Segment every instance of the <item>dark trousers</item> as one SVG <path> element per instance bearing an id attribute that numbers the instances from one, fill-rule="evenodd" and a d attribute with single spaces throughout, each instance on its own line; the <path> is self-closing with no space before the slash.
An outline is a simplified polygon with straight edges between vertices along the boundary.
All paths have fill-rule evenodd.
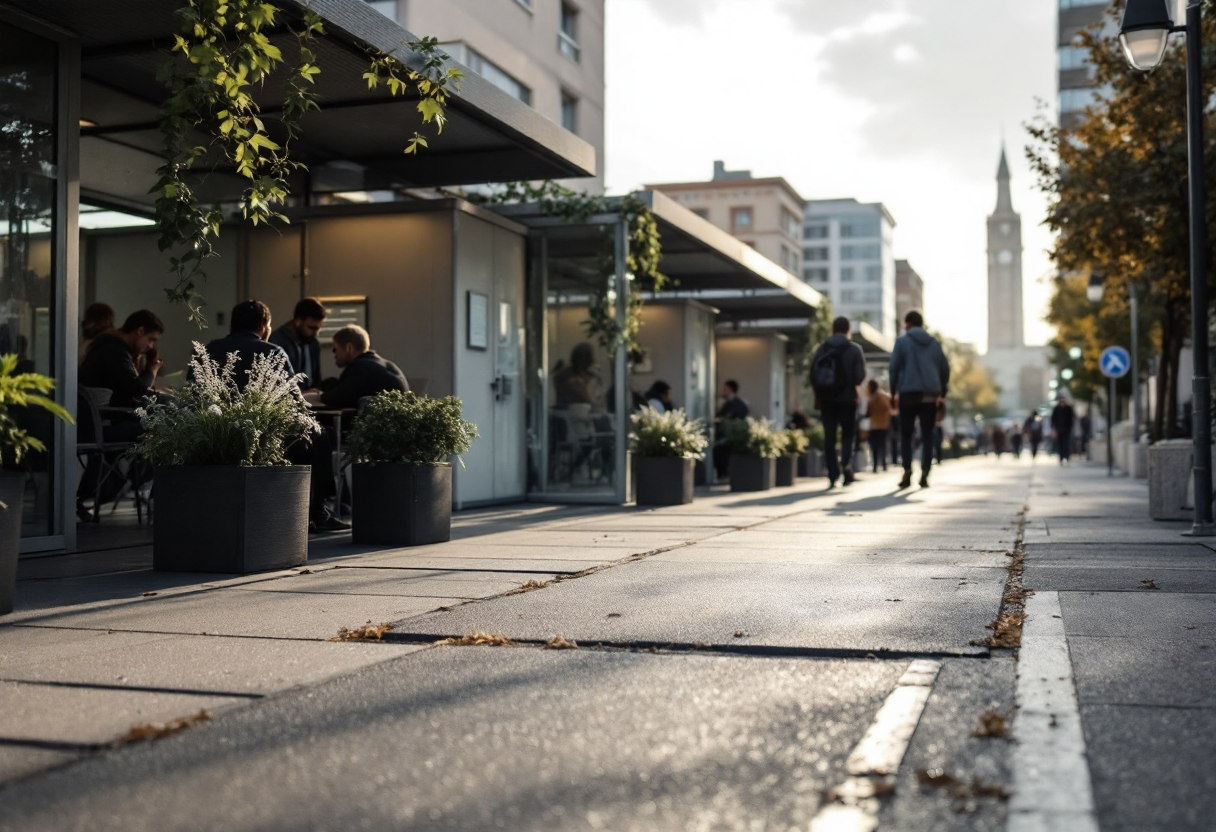
<path id="1" fill-rule="evenodd" d="M 1072 437 L 1071 433 L 1057 433 L 1055 440 L 1057 451 L 1061 460 L 1066 461 L 1070 459 L 1072 450 Z"/>
<path id="2" fill-rule="evenodd" d="M 842 468 L 850 468 L 856 435 L 857 419 L 857 405 L 853 402 L 830 402 L 821 404 L 820 411 L 825 433 L 825 455 L 829 480 L 834 481 L 840 478 Z M 837 429 L 840 429 L 840 456 L 838 461 L 837 454 Z"/>
<path id="3" fill-rule="evenodd" d="M 936 425 L 937 395 L 917 392 L 900 392 L 899 397 L 900 429 L 903 467 L 908 473 L 912 470 L 913 448 L 913 437 L 918 420 L 921 428 L 922 476 L 926 476 L 931 468 L 935 449 L 934 429 Z"/>
<path id="4" fill-rule="evenodd" d="M 880 464 L 883 470 L 887 470 L 887 455 L 888 429 L 875 429 L 871 428 L 869 435 L 869 443 L 873 460 L 873 471 L 877 474 Z"/>
<path id="5" fill-rule="evenodd" d="M 333 444 L 328 431 L 323 430 L 320 434 L 314 434 L 310 444 L 301 439 L 295 441 L 286 448 L 285 457 L 294 465 L 311 465 L 309 520 L 320 522 L 326 519 L 325 499 L 333 492 L 335 480 L 335 473 L 333 459 Z"/>

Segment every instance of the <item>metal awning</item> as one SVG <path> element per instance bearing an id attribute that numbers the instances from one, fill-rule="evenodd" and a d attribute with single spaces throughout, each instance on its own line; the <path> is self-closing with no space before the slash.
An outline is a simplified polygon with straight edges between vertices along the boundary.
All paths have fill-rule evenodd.
<path id="1" fill-rule="evenodd" d="M 276 0 L 285 17 L 294 22 L 307 9 L 322 16 L 327 32 L 314 46 L 321 72 L 315 79 L 322 112 L 308 114 L 302 122 L 303 134 L 295 143 L 295 157 L 309 165 L 312 177 L 330 175 L 340 190 L 380 190 L 595 175 L 595 148 L 466 69 L 460 92 L 450 98 L 445 132 L 415 157 L 402 152 L 415 130 L 431 135 L 416 110 L 417 97 L 392 97 L 385 88 L 369 91 L 362 77 L 367 68 L 369 49 L 393 55 L 408 66 L 420 67 L 422 59 L 404 45 L 415 37 L 361 0 Z M 133 203 L 151 203 L 147 189 L 154 183 L 160 142 L 156 113 L 167 92 L 155 73 L 167 57 L 177 25 L 173 0 L 0 0 L 0 4 L 74 34 L 81 43 L 81 120 L 81 190 Z M 220 169 L 208 175 L 198 192 L 204 201 L 232 199 L 242 191 L 243 180 Z M 273 134 L 275 103 L 283 93 L 277 80 L 258 93 Z M 288 56 L 294 37 L 283 27 L 269 34 Z"/>
<path id="2" fill-rule="evenodd" d="M 662 244 L 661 270 L 672 279 L 672 287 L 656 296 L 646 295 L 649 301 L 685 299 L 698 301 L 718 309 L 720 321 L 742 321 L 773 318 L 806 317 L 809 309 L 817 307 L 824 299 L 820 293 L 757 251 L 660 192 L 645 191 L 633 195 L 645 201 L 656 217 Z M 564 219 L 546 216 L 537 204 L 495 206 L 495 210 L 526 226 L 551 229 L 565 224 Z M 576 226 L 547 235 L 552 255 L 563 256 L 562 246 L 567 238 L 572 252 L 582 243 Z M 610 221 L 612 216 L 593 218 L 599 221 Z M 596 268 L 599 264 L 589 261 L 588 268 Z"/>

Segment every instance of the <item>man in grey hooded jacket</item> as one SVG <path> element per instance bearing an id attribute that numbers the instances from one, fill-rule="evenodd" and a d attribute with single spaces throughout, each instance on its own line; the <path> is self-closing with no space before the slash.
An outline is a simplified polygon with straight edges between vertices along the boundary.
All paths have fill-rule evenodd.
<path id="1" fill-rule="evenodd" d="M 890 386 L 895 395 L 895 405 L 899 411 L 902 456 L 904 475 L 899 487 L 906 488 L 911 486 L 913 437 L 916 422 L 920 421 L 922 442 L 921 487 L 929 487 L 928 478 L 934 454 L 934 431 L 939 403 L 944 402 L 950 376 L 950 367 L 939 341 L 924 330 L 923 316 L 915 309 L 905 315 L 905 334 L 897 338 L 890 360 Z"/>

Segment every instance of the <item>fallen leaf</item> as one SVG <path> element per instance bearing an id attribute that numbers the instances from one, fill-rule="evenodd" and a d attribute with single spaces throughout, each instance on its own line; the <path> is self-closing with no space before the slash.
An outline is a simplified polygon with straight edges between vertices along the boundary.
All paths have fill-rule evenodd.
<path id="1" fill-rule="evenodd" d="M 741 638 L 745 637 L 745 632 L 738 630 L 733 633 L 733 638 Z"/>
<path id="2" fill-rule="evenodd" d="M 622 614 L 618 613 L 609 613 L 608 615 L 607 613 L 607 618 L 618 618 L 622 617 Z"/>
<path id="3" fill-rule="evenodd" d="M 508 637 L 476 631 L 460 638 L 447 638 L 434 643 L 438 646 L 513 646 L 513 643 Z"/>
<path id="4" fill-rule="evenodd" d="M 158 595 L 158 593 L 154 591 L 149 591 L 151 592 L 146 592 L 142 594 L 142 597 L 152 597 Z"/>
<path id="5" fill-rule="evenodd" d="M 974 797 L 991 797 L 1001 800 L 1007 799 L 1008 795 L 1002 787 L 983 783 L 976 778 L 965 780 L 959 779 L 939 768 L 916 770 L 916 775 L 921 788 L 929 787 L 947 790 L 952 797 L 961 801 Z"/>
<path id="6" fill-rule="evenodd" d="M 353 629 L 342 627 L 339 631 L 338 636 L 326 640 L 330 642 L 381 642 L 384 634 L 394 628 L 390 623 L 374 624 L 369 620 L 365 625 Z"/>
<path id="7" fill-rule="evenodd" d="M 982 738 L 999 737 L 1005 738 L 1009 736 L 1007 717 L 994 706 L 979 717 L 980 727 L 970 733 L 972 737 Z"/>
<path id="8" fill-rule="evenodd" d="M 545 649 L 558 649 L 562 650 L 575 649 L 580 649 L 577 642 L 564 639 L 559 633 L 545 643 Z"/>
<path id="9" fill-rule="evenodd" d="M 547 587 L 556 581 L 551 580 L 547 581 L 529 580 L 517 588 L 506 593 L 508 595 L 520 594 Z"/>
<path id="10" fill-rule="evenodd" d="M 111 744 L 118 746 L 129 743 L 156 739 L 183 731 L 201 722 L 210 720 L 211 716 L 207 710 L 200 710 L 197 714 L 163 723 L 150 723 L 133 725 L 126 734 L 116 740 Z"/>
<path id="11" fill-rule="evenodd" d="M 1149 590 L 1157 590 L 1161 588 L 1156 584 L 1155 580 L 1149 579 L 1145 579 L 1140 581 L 1141 586 Z"/>

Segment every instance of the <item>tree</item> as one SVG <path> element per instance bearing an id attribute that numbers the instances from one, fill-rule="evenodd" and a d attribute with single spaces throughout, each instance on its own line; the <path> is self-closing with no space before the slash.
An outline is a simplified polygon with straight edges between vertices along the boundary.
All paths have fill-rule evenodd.
<path id="1" fill-rule="evenodd" d="M 1050 197 L 1047 224 L 1058 236 L 1051 254 L 1059 270 L 1048 320 L 1061 330 L 1053 346 L 1058 354 L 1078 345 L 1083 349 L 1084 384 L 1092 389 L 1101 348 L 1116 343 L 1127 344 L 1127 282 L 1136 280 L 1144 318 L 1154 322 L 1145 339 L 1145 349 L 1159 352 L 1157 402 L 1152 429 L 1154 440 L 1173 434 L 1178 421 L 1177 378 L 1180 354 L 1189 325 L 1189 287 L 1185 54 L 1180 42 L 1173 43 L 1161 67 L 1149 74 L 1130 69 L 1121 52 L 1116 34 L 1088 30 L 1079 37 L 1091 54 L 1096 89 L 1103 91 L 1075 130 L 1059 130 L 1044 113 L 1028 128 L 1033 141 L 1026 154 L 1038 176 L 1040 189 Z M 1106 292 L 1102 305 L 1093 305 L 1084 300 L 1084 286 L 1094 272 L 1105 276 Z M 1210 46 L 1204 49 L 1205 101 L 1216 91 L 1216 52 Z M 1216 136 L 1208 113 L 1205 150 L 1210 179 L 1216 162 Z M 1205 0 L 1204 42 L 1216 43 L 1216 25 L 1211 0 Z M 1216 211 L 1208 205 L 1209 241 L 1216 239 Z M 1108 14 L 1120 14 L 1119 3 Z"/>
<path id="2" fill-rule="evenodd" d="M 977 415 L 983 418 L 992 418 L 1000 415 L 999 395 L 1000 389 L 995 383 L 990 371 L 980 363 L 974 347 L 934 332 L 934 337 L 938 337 L 951 368 L 951 376 L 947 398 L 947 411 L 952 417 L 972 419 Z"/>

